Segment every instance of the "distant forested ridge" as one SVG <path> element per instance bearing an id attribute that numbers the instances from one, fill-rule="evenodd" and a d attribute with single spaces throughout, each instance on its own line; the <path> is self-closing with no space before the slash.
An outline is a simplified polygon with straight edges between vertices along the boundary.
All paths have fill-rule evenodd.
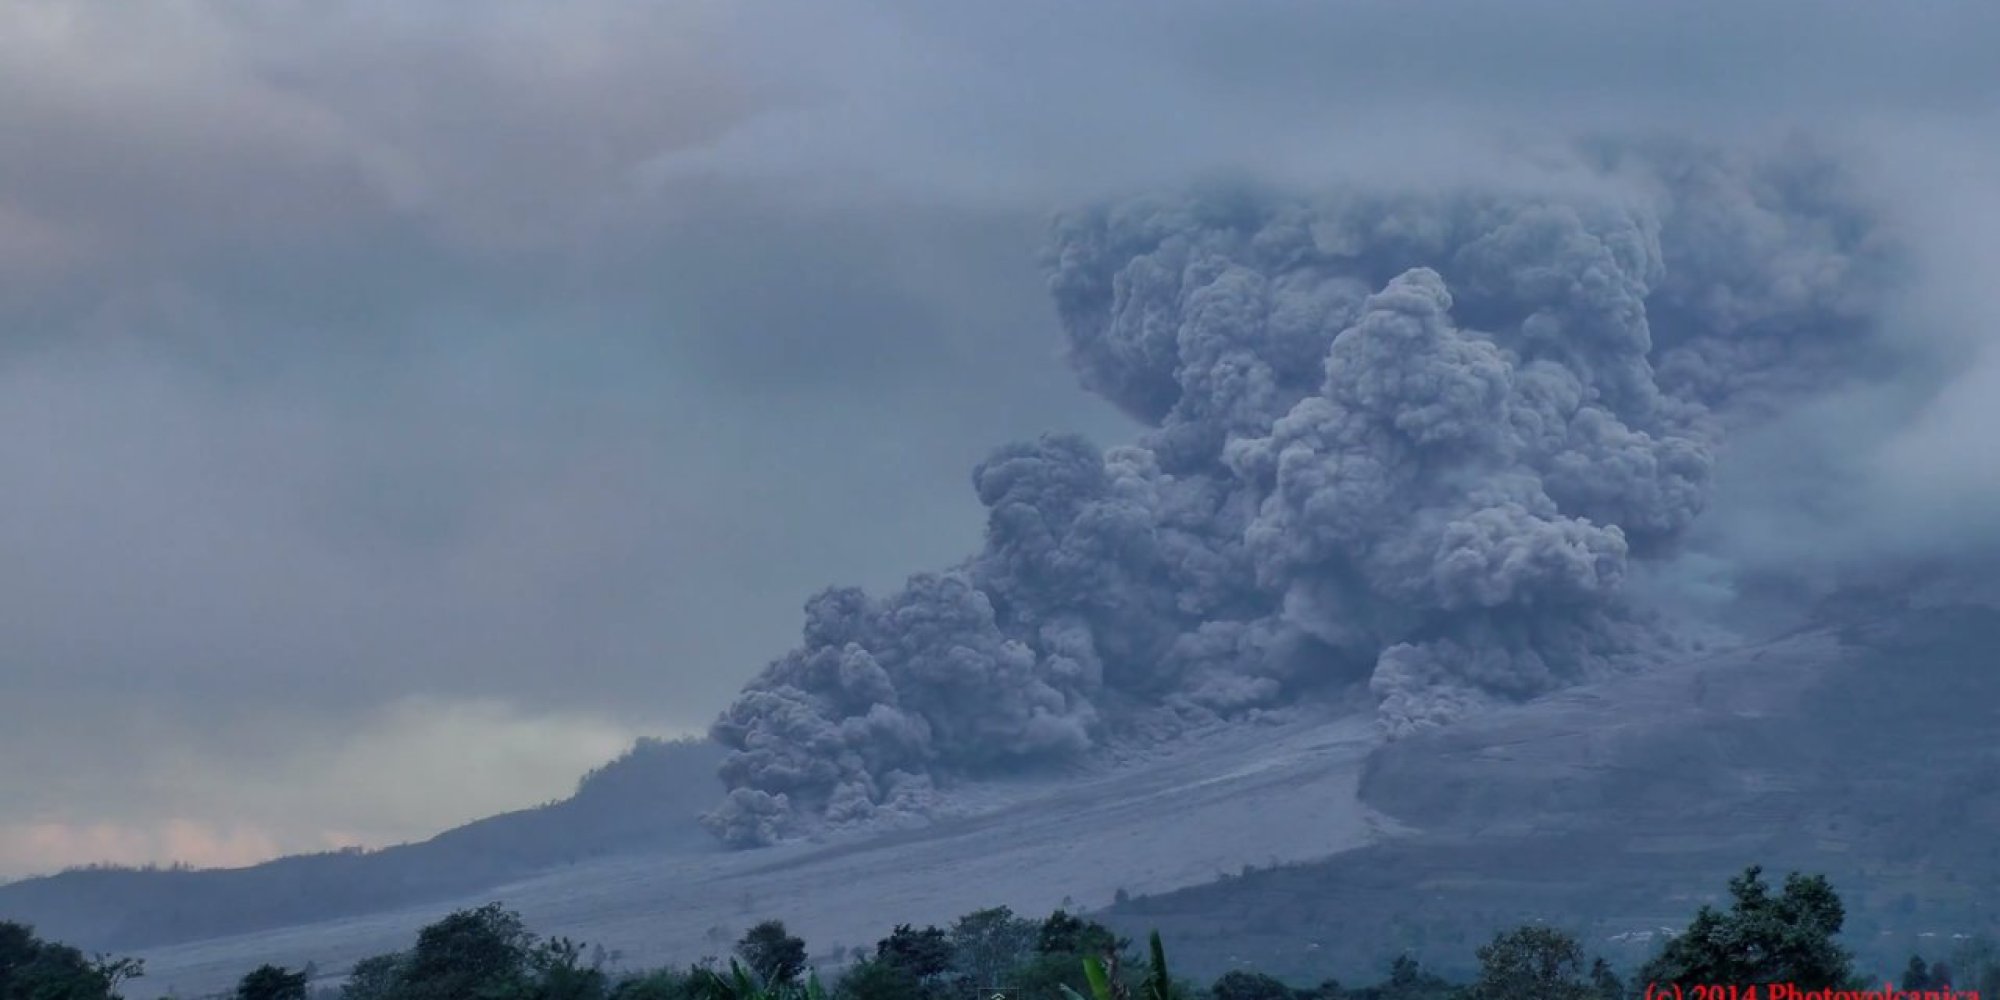
<path id="1" fill-rule="evenodd" d="M 96 866 L 0 886 L 0 918 L 30 923 L 52 937 L 102 949 L 139 949 L 463 896 L 566 864 L 637 850 L 713 850 L 711 838 L 695 823 L 695 813 L 718 794 L 720 749 L 705 740 L 647 740 L 580 780 L 575 795 L 562 801 L 478 820 L 422 842 L 372 851 L 345 851 L 287 857 L 242 869 L 126 868 Z"/>

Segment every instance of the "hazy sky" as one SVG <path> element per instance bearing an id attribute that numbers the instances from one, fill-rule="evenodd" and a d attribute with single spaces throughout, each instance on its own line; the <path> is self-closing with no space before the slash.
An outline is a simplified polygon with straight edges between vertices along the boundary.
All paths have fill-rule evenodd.
<path id="1" fill-rule="evenodd" d="M 794 642 L 802 600 L 829 582 L 884 586 L 972 551 L 981 523 L 967 473 L 992 445 L 1057 428 L 1113 440 L 1133 430 L 1070 376 L 1035 256 L 1048 213 L 1087 198 L 1169 185 L 1214 168 L 1246 169 L 1291 182 L 1491 171 L 1494 148 L 1596 127 L 1752 135 L 1802 128 L 1861 151 L 1927 255 L 1908 321 L 1963 340 L 1968 372 L 1891 451 L 1899 481 L 1948 480 L 1933 502 L 1966 508 L 2000 486 L 2000 445 L 1957 451 L 1967 429 L 1999 423 L 2000 368 L 1985 351 L 2000 212 L 1993 189 L 2000 8 L 1987 3 L 1003 3 L 876 2 L 101 3 L 3 0 L 0 10 L 0 677 L 0 877 L 96 859 L 238 863 L 284 851 L 408 839 L 486 813 L 552 798 L 635 736 L 700 730 L 748 675 Z"/>

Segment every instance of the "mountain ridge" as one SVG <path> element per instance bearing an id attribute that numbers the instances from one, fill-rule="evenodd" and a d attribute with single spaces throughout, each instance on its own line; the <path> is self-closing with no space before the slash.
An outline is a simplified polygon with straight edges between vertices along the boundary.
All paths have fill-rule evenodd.
<path id="1" fill-rule="evenodd" d="M 236 869 L 82 868 L 0 885 L 0 916 L 31 923 L 47 936 L 105 950 L 148 948 L 375 911 L 478 892 L 564 865 L 634 851 L 661 850 L 692 852 L 713 849 L 711 838 L 696 824 L 693 813 L 722 793 L 714 772 L 722 751 L 707 741 L 642 739 L 623 755 L 581 777 L 574 794 L 556 802 L 481 818 L 420 841 L 366 851 L 349 850 L 287 856 Z"/>

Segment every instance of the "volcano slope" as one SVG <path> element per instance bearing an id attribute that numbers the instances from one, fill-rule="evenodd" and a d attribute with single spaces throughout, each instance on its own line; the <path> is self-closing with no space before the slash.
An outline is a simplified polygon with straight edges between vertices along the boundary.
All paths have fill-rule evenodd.
<path id="1" fill-rule="evenodd" d="M 1955 937 L 1999 930 L 2000 840 L 2000 757 L 1991 735 L 2000 693 L 2000 610 L 1963 606 L 1870 609 L 1846 626 L 1823 625 L 1772 642 L 1671 668 L 1561 693 L 1384 747 L 1372 755 L 1360 785 L 1361 802 L 1415 832 L 1314 864 L 1267 870 L 1113 908 L 1110 921 L 1128 931 L 1156 927 L 1178 945 L 1182 968 L 1213 974 L 1242 963 L 1300 979 L 1360 974 L 1407 950 L 1440 969 L 1463 968 L 1494 928 L 1538 920 L 1573 929 L 1609 958 L 1638 961 L 1705 902 L 1725 902 L 1727 879 L 1749 865 L 1827 873 L 1848 905 L 1847 941 L 1873 969 L 1897 969 L 1912 951 L 1943 955 Z"/>
<path id="2" fill-rule="evenodd" d="M 97 950 L 120 952 L 452 899 L 589 859 L 632 853 L 715 851 L 721 848 L 697 825 L 694 811 L 717 795 L 721 749 L 710 742 L 645 740 L 617 759 L 583 776 L 574 795 L 560 802 L 484 818 L 422 841 L 369 852 L 353 851 L 291 856 L 244 868 L 200 870 L 108 868 L 78 869 L 0 886 L 0 917 L 32 923 L 44 936 Z"/>
<path id="3" fill-rule="evenodd" d="M 1106 905 L 1120 893 L 1161 892 L 1207 882 L 1249 864 L 1300 862 L 1359 847 L 1396 832 L 1357 801 L 1357 790 L 1367 755 L 1378 742 L 1371 715 L 1291 719 L 1263 726 L 1224 725 L 1131 761 L 1108 763 L 1062 776 L 961 789 L 961 815 L 919 828 L 726 853 L 667 851 L 587 862 L 466 898 L 143 951 L 150 989 L 199 993 L 226 988 L 245 971 L 267 961 L 342 971 L 358 958 L 407 947 L 418 929 L 452 909 L 498 899 L 521 912 L 531 929 L 603 945 L 628 966 L 647 966 L 727 953 L 729 942 L 760 918 L 780 917 L 822 955 L 873 942 L 900 922 L 944 922 L 977 908 L 1004 904 L 1024 913 Z"/>
<path id="4" fill-rule="evenodd" d="M 2000 789 L 1988 727 L 2000 685 L 1990 663 L 2000 643 L 2000 613 L 1988 607 L 1873 608 L 1754 646 L 1577 689 L 1384 746 L 1364 716 L 1322 717 L 1208 731 L 1166 751 L 1061 776 L 961 789 L 961 815 L 915 829 L 723 854 L 664 852 L 591 862 L 457 900 L 145 951 L 152 986 L 187 993 L 219 988 L 265 960 L 338 970 L 360 957 L 407 946 L 417 928 L 454 907 L 501 898 L 540 931 L 601 943 L 630 967 L 719 955 L 745 926 L 779 916 L 825 957 L 871 942 L 899 922 L 944 922 L 978 907 L 1005 904 L 1022 913 L 1111 905 L 1105 916 L 1128 933 L 1160 927 L 1188 973 L 1207 976 L 1244 962 L 1302 980 L 1363 974 L 1402 949 L 1449 969 L 1497 927 L 1538 919 L 1573 928 L 1610 957 L 1639 958 L 1659 929 L 1678 926 L 1747 864 L 1828 871 L 1851 905 L 1849 940 L 1871 958 L 1921 945 L 1920 933 L 1971 933 L 1990 925 L 2000 846 L 1982 834 L 2000 820 Z"/>

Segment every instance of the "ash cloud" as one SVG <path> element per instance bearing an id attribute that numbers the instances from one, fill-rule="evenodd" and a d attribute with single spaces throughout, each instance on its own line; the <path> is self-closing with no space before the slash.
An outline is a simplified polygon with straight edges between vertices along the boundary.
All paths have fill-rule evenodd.
<path id="1" fill-rule="evenodd" d="M 1744 562 L 1798 565 L 1994 539 L 1993 331 L 1998 5 L 1630 4 L 1439 2 L 1420 20 L 1398 4 L 799 3 L 658 6 L 486 3 L 471 17 L 365 3 L 123 6 L 28 2 L 0 9 L 0 386 L 12 487 L 0 505 L 11 713 L 0 714 L 0 752 L 46 761 L 5 786 L 0 828 L 159 830 L 178 816 L 311 848 L 327 830 L 414 838 L 508 800 L 437 795 L 485 786 L 424 765 L 485 757 L 406 740 L 373 776 L 384 797 L 297 808 L 336 746 L 368 746 L 406 699 L 519 706 L 535 714 L 466 738 L 502 745 L 560 718 L 565 761 L 603 727 L 673 731 L 709 722 L 754 670 L 791 644 L 799 597 L 828 582 L 866 583 L 873 608 L 916 568 L 950 568 L 991 515 L 964 476 L 994 445 L 1056 427 L 1122 445 L 1139 432 L 1106 398 L 1152 410 L 1141 447 L 1101 452 L 1103 483 L 1015 471 L 1069 460 L 1032 446 L 982 488 L 1010 506 L 1006 558 L 956 566 L 995 609 L 995 631 L 1055 666 L 1047 686 L 1090 707 L 1041 714 L 1081 725 L 1092 747 L 1207 712 L 1242 718 L 1304 698 L 1365 696 L 1373 657 L 1336 658 L 1284 611 L 1355 600 L 1356 641 L 1426 627 L 1403 596 L 1339 590 L 1323 567 L 1288 564 L 1266 585 L 1246 532 L 1266 497 L 1215 461 L 1232 439 L 1259 440 L 1324 380 L 1325 309 L 1348 315 L 1411 266 L 1445 278 L 1453 328 L 1496 343 L 1516 329 L 1450 256 L 1462 223 L 1421 185 L 1532 183 L 1574 208 L 1642 200 L 1666 266 L 1645 297 L 1655 383 L 1672 398 L 1710 400 L 1712 479 L 1694 527 L 1647 539 L 1627 517 L 1622 601 L 1669 585 L 1704 614 L 1743 604 Z M 1934 377 L 1841 398 L 1824 386 L 1873 360 L 1874 290 L 1847 261 L 1867 255 L 1839 173 L 1808 157 L 1774 158 L 1756 173 L 1702 151 L 1598 142 L 1566 160 L 1493 156 L 1492 145 L 1617 130 L 1759 139 L 1796 127 L 1839 143 L 1843 169 L 1880 167 L 1897 234 L 1928 255 L 1893 327 L 1937 352 Z M 1050 210 L 1117 192 L 1170 191 L 1221 168 L 1300 191 L 1337 178 L 1383 197 L 1276 199 L 1228 188 L 1124 207 L 1080 280 L 1133 282 L 1150 259 L 1165 290 L 1142 301 L 1171 332 L 1092 363 L 1103 398 L 1076 391 L 1030 249 Z M 921 810 L 961 772 L 1091 753 L 1047 737 L 988 753 L 920 695 L 898 655 L 867 645 L 902 707 L 894 744 L 857 744 L 855 815 Z M 1181 267 L 1155 253 L 1174 231 L 1268 284 L 1259 339 L 1182 344 Z M 1307 267 L 1237 247 L 1232 213 L 1342 250 Z M 834 785 L 812 777 L 771 815 L 774 830 L 819 817 Z M 800 732 L 853 718 L 812 688 Z M 537 767 L 508 795 L 521 806 L 547 797 Z M 1055 487 L 1078 490 L 1076 512 L 1042 520 Z M 1204 323 L 1247 300 L 1215 282 Z M 1648 633 L 1623 612 L 1581 637 Z M 1563 510 L 1597 479 L 1542 487 Z M 769 754 L 812 758 L 762 723 Z M 0 842 L 0 876 L 31 866 Z M 782 792 L 745 765 L 743 788 Z M 1012 664 L 986 639 L 973 661 Z"/>
<path id="2" fill-rule="evenodd" d="M 770 665 L 716 723 L 731 794 L 707 821 L 730 842 L 763 843 L 821 825 L 888 819 L 929 809 L 941 782 L 1078 756 L 1112 739 L 1368 691 L 1390 736 L 1673 653 L 1684 644 L 1669 621 L 1628 596 L 1635 571 L 1674 556 L 1709 502 L 1717 457 L 1731 435 L 1847 378 L 1870 351 L 1896 255 L 1829 160 L 1798 144 L 1754 153 L 1658 143 L 1581 144 L 1562 183 L 1288 196 L 1247 184 L 1213 183 L 1186 197 L 1100 204 L 1056 219 L 1045 262 L 1078 379 L 1148 428 L 1135 444 L 1101 450 L 1078 436 L 1053 435 L 999 449 L 972 474 L 989 525 L 980 553 L 882 598 L 836 588 L 809 601 L 803 645 Z"/>

